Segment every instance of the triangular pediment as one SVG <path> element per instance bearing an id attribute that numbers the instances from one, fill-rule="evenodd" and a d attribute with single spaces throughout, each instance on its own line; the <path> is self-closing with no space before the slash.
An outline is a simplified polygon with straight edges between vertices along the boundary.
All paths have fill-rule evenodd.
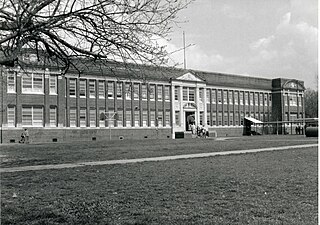
<path id="1" fill-rule="evenodd" d="M 191 81 L 203 82 L 204 81 L 200 79 L 191 73 L 189 72 L 177 78 L 178 80 L 182 80 Z"/>

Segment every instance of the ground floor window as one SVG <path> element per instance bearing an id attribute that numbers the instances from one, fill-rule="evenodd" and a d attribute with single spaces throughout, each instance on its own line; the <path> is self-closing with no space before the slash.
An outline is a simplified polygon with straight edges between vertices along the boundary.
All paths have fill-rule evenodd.
<path id="1" fill-rule="evenodd" d="M 49 119 L 50 127 L 56 127 L 57 125 L 57 107 L 50 107 L 49 112 L 49 117 L 50 117 Z"/>
<path id="2" fill-rule="evenodd" d="M 158 123 L 158 126 L 163 126 L 163 111 L 158 111 L 158 115 L 157 119 Z"/>
<path id="3" fill-rule="evenodd" d="M 117 113 L 117 126 L 119 127 L 123 127 L 123 110 L 119 110 Z"/>
<path id="4" fill-rule="evenodd" d="M 180 121 L 180 111 L 175 111 L 175 122 L 176 126 L 181 126 Z"/>
<path id="5" fill-rule="evenodd" d="M 143 126 L 146 127 L 148 126 L 147 119 L 148 121 L 148 111 L 147 110 L 143 110 L 143 114 L 142 118 L 143 122 Z"/>
<path id="6" fill-rule="evenodd" d="M 101 117 L 100 118 L 99 123 L 99 127 L 105 127 L 105 120 L 103 116 Z M 104 108 L 100 108 L 99 111 L 99 117 L 101 114 L 105 114 L 105 109 Z"/>
<path id="7" fill-rule="evenodd" d="M 7 111 L 7 121 L 8 127 L 14 127 L 16 126 L 15 115 L 15 108 L 16 110 L 15 106 L 8 106 Z"/>
<path id="8" fill-rule="evenodd" d="M 80 127 L 86 127 L 86 108 L 81 108 L 80 111 L 79 115 L 80 119 Z"/>
<path id="9" fill-rule="evenodd" d="M 76 108 L 70 108 L 69 119 L 70 123 L 69 124 L 70 127 L 75 127 L 77 126 L 76 117 Z"/>
<path id="10" fill-rule="evenodd" d="M 25 106 L 26 107 L 22 107 L 22 126 L 28 126 L 43 127 L 43 107 Z"/>
<path id="11" fill-rule="evenodd" d="M 126 110 L 126 127 L 131 127 L 131 110 Z"/>
<path id="12" fill-rule="evenodd" d="M 90 127 L 96 127 L 96 109 L 92 109 L 94 108 L 90 109 L 89 115 L 90 119 L 90 125 L 89 123 Z"/>
<path id="13" fill-rule="evenodd" d="M 138 111 L 134 111 L 134 123 L 135 127 L 139 127 L 140 125 L 140 113 L 139 112 L 141 111 L 136 110 Z"/>
<path id="14" fill-rule="evenodd" d="M 170 126 L 170 111 L 167 110 L 165 113 L 165 116 L 166 126 Z"/>

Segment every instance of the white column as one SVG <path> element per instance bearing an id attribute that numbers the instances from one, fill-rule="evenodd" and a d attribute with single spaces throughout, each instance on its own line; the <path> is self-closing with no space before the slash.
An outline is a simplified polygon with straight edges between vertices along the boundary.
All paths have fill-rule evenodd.
<path id="1" fill-rule="evenodd" d="M 183 113 L 184 115 L 183 106 L 183 87 L 181 86 L 179 86 L 179 95 L 180 111 L 180 116 L 179 114 L 180 120 L 180 126 L 184 129 L 186 128 L 184 128 L 185 126 L 184 117 Z"/>
<path id="2" fill-rule="evenodd" d="M 206 92 L 207 94 L 206 89 L 207 88 L 203 88 L 203 108 L 204 112 L 203 117 L 204 115 L 203 121 L 203 125 L 207 127 L 207 99 Z"/>
<path id="3" fill-rule="evenodd" d="M 196 123 L 198 126 L 200 121 L 200 117 L 199 102 L 199 87 L 196 87 L 195 99 L 195 103 L 197 107 L 196 110 Z"/>

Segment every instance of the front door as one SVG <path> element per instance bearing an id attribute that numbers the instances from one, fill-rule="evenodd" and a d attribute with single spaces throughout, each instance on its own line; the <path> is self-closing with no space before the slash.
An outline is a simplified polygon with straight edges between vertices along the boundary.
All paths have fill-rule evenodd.
<path id="1" fill-rule="evenodd" d="M 185 114 L 185 127 L 186 125 L 185 130 L 187 131 L 191 131 L 190 126 L 193 123 L 195 123 L 195 112 L 190 112 L 186 111 Z"/>

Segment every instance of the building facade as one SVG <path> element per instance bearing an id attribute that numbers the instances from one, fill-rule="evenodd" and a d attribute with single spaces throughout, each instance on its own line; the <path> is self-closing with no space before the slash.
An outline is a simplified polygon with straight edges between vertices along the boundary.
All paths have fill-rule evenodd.
<path id="1" fill-rule="evenodd" d="M 120 64 L 104 66 L 93 64 L 86 66 L 80 71 L 70 71 L 62 74 L 58 67 L 37 63 L 32 60 L 22 69 L 18 67 L 8 68 L 1 68 L 0 92 L 1 96 L 1 143 L 17 142 L 23 129 L 28 128 L 32 142 L 56 142 L 83 140 L 166 138 L 175 138 L 178 133 L 189 132 L 189 124 L 193 122 L 207 126 L 210 132 L 217 132 L 218 136 L 239 136 L 243 134 L 243 119 L 248 116 L 264 122 L 277 121 L 291 121 L 304 118 L 304 85 L 303 81 L 278 78 L 272 79 L 188 70 L 171 68 L 132 65 L 129 69 Z"/>

